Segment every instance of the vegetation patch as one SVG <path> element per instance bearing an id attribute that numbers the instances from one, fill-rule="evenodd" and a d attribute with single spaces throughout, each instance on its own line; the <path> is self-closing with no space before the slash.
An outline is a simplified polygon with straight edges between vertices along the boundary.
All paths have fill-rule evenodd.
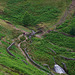
<path id="1" fill-rule="evenodd" d="M 59 44 L 55 45 L 55 42 L 53 45 L 51 42 L 52 39 L 48 38 L 52 36 L 51 35 L 55 32 L 52 32 L 50 36 L 49 34 L 43 39 L 39 39 L 35 37 L 32 38 L 32 42 L 30 45 L 30 42 L 27 42 L 25 47 L 24 42 L 21 46 L 22 48 L 26 47 L 28 52 L 28 53 L 32 59 L 42 66 L 44 65 L 42 64 L 48 64 L 51 69 L 51 72 L 54 66 L 54 62 L 53 57 L 55 58 L 56 63 L 63 67 L 64 66 L 60 63 L 63 62 L 67 65 L 68 70 L 68 74 L 71 74 L 69 75 L 74 74 L 74 68 L 71 72 L 70 67 L 71 67 L 74 62 L 73 59 L 71 62 L 70 60 L 68 61 L 65 60 L 60 57 L 60 55 L 63 56 L 70 58 L 75 58 L 74 53 L 75 55 L 75 53 L 71 52 L 71 50 L 68 46 L 68 48 L 63 47 L 65 46 L 61 47 L 57 45 Z M 56 53 L 56 54 L 52 51 L 53 49 Z M 60 42 L 64 43 L 63 40 Z M 73 45 L 70 45 L 74 47 L 74 43 Z M 54 36 L 52 38 L 56 39 L 54 37 Z M 68 64 L 71 63 L 72 63 L 72 64 Z M 60 41 L 60 38 L 59 39 Z M 56 42 L 57 44 L 57 41 Z"/>
<path id="2" fill-rule="evenodd" d="M 71 35 L 74 35 L 75 31 L 75 27 L 74 29 L 75 23 L 75 17 L 72 18 L 72 19 L 64 21 L 66 22 L 64 23 L 58 27 L 56 28 L 61 30 L 58 31 L 63 32 L 64 32 Z"/>
<path id="3" fill-rule="evenodd" d="M 66 36 L 60 33 L 56 32 L 52 32 L 46 35 L 46 40 L 47 40 L 51 42 L 60 46 L 67 47 L 68 48 L 75 49 L 75 45 L 74 47 L 75 43 L 75 38 Z"/>
<path id="4" fill-rule="evenodd" d="M 44 0 L 39 1 L 31 0 L 10 0 L 12 1 L 9 0 L 5 3 L 7 3 L 7 5 L 4 10 L 4 14 L 5 13 L 2 17 L 3 17 L 3 19 L 9 20 L 16 24 L 18 24 L 26 26 L 35 26 L 35 25 L 40 23 L 43 22 L 54 22 L 58 20 L 58 18 L 62 12 L 65 7 L 69 5 L 71 1 L 72 0 L 68 0 L 64 1 L 66 0 L 62 1 L 58 0 L 57 1 L 49 0 L 48 1 Z M 27 12 L 29 13 L 26 13 Z"/>

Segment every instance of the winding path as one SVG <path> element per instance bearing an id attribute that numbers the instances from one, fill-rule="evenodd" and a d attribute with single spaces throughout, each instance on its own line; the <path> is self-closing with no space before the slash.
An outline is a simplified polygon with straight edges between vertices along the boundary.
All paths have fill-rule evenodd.
<path id="1" fill-rule="evenodd" d="M 25 39 L 25 40 L 19 43 L 18 46 L 19 49 L 26 58 L 26 60 L 30 63 L 31 63 L 28 58 L 27 58 L 25 53 L 24 52 L 21 48 L 21 45 L 24 41 L 25 43 L 27 39 Z M 18 38 L 20 41 L 20 37 L 24 35 L 20 35 Z M 25 37 L 26 37 L 26 36 L 25 35 Z"/>
<path id="2" fill-rule="evenodd" d="M 20 47 L 23 42 L 26 42 L 27 38 L 28 39 L 26 35 L 25 36 L 25 40 L 20 42 L 18 45 L 19 50 L 20 50 L 25 57 L 28 62 L 32 65 L 39 69 L 40 70 L 48 74 L 49 75 L 55 75 L 53 73 L 42 67 L 35 62 L 31 59 L 25 49 L 25 52 L 23 51 L 21 47 Z M 16 43 L 14 42 L 7 48 L 7 52 L 12 56 L 15 57 L 15 55 L 14 55 L 9 51 L 11 47 L 12 46 Z M 24 35 L 22 34 L 18 36 L 19 42 L 20 40 L 20 38 Z M 27 65 L 29 64 L 25 62 L 27 61 L 21 60 L 22 61 Z M 15 40 L 14 39 L 14 41 L 15 41 Z M 42 69 L 43 70 L 41 70 L 41 69 Z"/>
<path id="3" fill-rule="evenodd" d="M 36 68 L 40 69 L 40 68 L 43 69 L 43 70 L 40 71 L 42 71 L 45 72 L 45 71 L 49 71 L 40 66 L 41 66 L 34 62 L 29 56 L 29 55 L 27 54 L 26 49 L 25 52 L 22 50 L 21 45 L 22 43 L 26 42 L 26 40 L 28 40 L 28 39 L 26 35 L 24 35 L 25 39 L 24 41 L 22 41 L 18 45 L 19 50 L 22 52 L 23 55 L 24 55 L 27 61 L 32 65 L 35 66 Z M 18 40 L 20 40 L 21 37 L 23 36 L 23 34 L 22 35 L 19 35 Z M 51 75 L 55 75 L 52 72 L 50 72 L 51 73 Z M 49 73 L 46 72 L 48 75 L 50 75 Z M 45 71 L 44 70 L 45 70 Z"/>
<path id="4" fill-rule="evenodd" d="M 71 11 L 75 9 L 75 0 L 72 0 L 72 2 L 66 10 L 64 14 L 59 21 L 60 22 L 58 22 L 54 25 L 52 26 L 55 27 L 54 31 L 55 29 L 56 31 L 56 26 L 60 26 L 63 22 L 64 23 L 68 15 L 70 15 Z M 40 38 L 45 34 L 53 30 L 51 30 L 52 29 L 48 30 L 45 32 L 44 32 L 40 35 L 35 35 Z M 65 34 L 68 36 L 71 36 L 67 34 Z M 63 34 L 65 35 L 64 32 Z"/>
<path id="5" fill-rule="evenodd" d="M 66 19 L 69 14 L 70 16 L 70 12 L 74 9 L 75 9 L 75 0 L 72 0 L 72 2 L 65 12 L 63 16 L 61 18 L 59 22 L 54 25 L 54 26 L 58 25 L 58 26 L 62 24 L 62 22 L 63 24 Z"/>

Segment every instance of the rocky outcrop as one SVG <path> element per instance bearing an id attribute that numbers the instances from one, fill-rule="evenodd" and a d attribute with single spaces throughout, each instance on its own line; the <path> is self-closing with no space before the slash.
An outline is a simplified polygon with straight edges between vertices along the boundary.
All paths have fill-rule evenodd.
<path id="1" fill-rule="evenodd" d="M 66 73 L 63 68 L 62 68 L 57 64 L 55 64 L 54 67 L 55 72 L 58 73 L 62 74 L 66 74 Z"/>

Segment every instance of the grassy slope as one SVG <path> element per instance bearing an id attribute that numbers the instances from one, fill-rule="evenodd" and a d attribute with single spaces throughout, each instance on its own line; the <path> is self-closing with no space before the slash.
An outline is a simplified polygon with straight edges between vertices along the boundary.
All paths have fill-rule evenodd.
<path id="1" fill-rule="evenodd" d="M 1 23 L 0 28 L 0 42 L 1 40 L 0 49 L 0 74 L 2 75 L 6 75 L 4 74 L 9 75 L 17 75 L 21 74 L 26 75 L 41 75 L 41 74 L 45 75 L 47 74 L 39 70 L 33 66 L 28 63 L 25 58 L 20 51 L 16 46 L 13 46 L 10 51 L 17 57 L 15 58 L 11 56 L 7 53 L 6 49 L 9 45 L 8 42 L 11 43 L 13 42 L 11 41 L 12 39 L 17 37 L 17 36 L 21 34 L 21 32 L 15 30 L 10 26 L 2 20 L 0 20 L 0 25 Z M 23 62 L 21 61 L 24 60 L 29 64 L 27 65 Z M 18 35 L 13 35 L 16 33 Z M 7 28 L 11 27 L 10 28 L 10 29 Z M 15 33 L 12 32 L 15 31 Z M 17 59 L 18 58 L 20 59 Z"/>
<path id="2" fill-rule="evenodd" d="M 70 34 L 70 31 L 73 26 L 74 28 L 75 22 L 75 17 L 74 17 L 70 19 L 65 21 L 65 23 L 64 23 L 58 27 L 57 28 L 58 31 L 68 33 L 66 34 Z"/>
<path id="3" fill-rule="evenodd" d="M 48 64 L 50 66 L 51 70 L 52 71 L 54 64 L 53 56 L 54 58 L 55 56 L 55 59 L 56 63 L 63 67 L 64 66 L 60 63 L 64 62 L 66 64 L 68 72 L 69 75 L 73 75 L 75 72 L 74 73 L 75 68 L 74 70 L 75 66 L 74 64 L 75 62 L 75 61 L 71 60 L 67 61 L 61 58 L 60 55 L 63 56 L 70 58 L 75 58 L 75 53 L 70 51 L 72 50 L 70 49 L 69 46 L 73 49 L 75 45 L 74 44 L 74 43 L 70 41 L 67 43 L 67 41 L 63 42 L 63 40 L 60 40 L 62 39 L 64 38 L 61 36 L 59 36 L 63 38 L 60 39 L 60 37 L 59 39 L 57 38 L 56 40 L 54 36 L 51 35 L 53 34 L 52 32 L 50 36 L 48 33 L 48 37 L 44 38 L 46 39 L 41 39 L 35 38 L 37 37 L 32 38 L 33 43 L 31 44 L 30 45 L 27 41 L 27 46 L 26 46 L 28 50 L 29 55 L 31 56 L 33 60 L 34 60 L 41 65 L 46 64 Z M 67 45 L 68 46 L 66 49 L 66 47 L 62 47 L 58 46 L 57 42 L 58 44 L 59 43 L 61 42 L 61 44 L 63 44 L 65 46 Z M 67 37 L 63 36 L 66 37 L 64 39 L 67 40 L 73 40 L 73 41 L 75 40 L 71 38 L 71 39 Z M 57 44 L 53 43 L 55 44 L 50 43 L 53 41 L 53 39 L 50 39 L 51 37 L 54 38 L 54 43 L 55 41 L 56 43 Z M 53 49 L 57 54 L 54 54 L 49 48 Z M 61 41 L 58 42 L 59 41 L 57 41 L 57 39 Z M 72 44 L 73 45 L 68 45 L 68 44 Z M 53 35 L 58 36 L 56 34 Z M 23 43 L 22 47 L 23 49 L 23 45 L 24 45 Z M 70 69 L 73 68 L 72 70 Z"/>
<path id="4" fill-rule="evenodd" d="M 48 41 L 43 44 L 47 44 L 45 48 L 42 48 L 45 49 L 45 51 L 47 46 L 53 49 L 54 51 L 56 51 L 57 55 L 53 55 L 52 53 L 51 55 L 56 57 L 56 62 L 62 66 L 60 63 L 62 62 L 66 63 L 66 65 L 68 70 L 68 74 L 71 75 L 75 74 L 74 70 L 75 70 L 74 68 L 75 68 L 75 64 L 74 65 L 75 61 L 71 60 L 68 61 L 67 60 L 64 60 L 60 58 L 60 55 L 64 56 L 69 58 L 75 58 L 75 38 L 74 37 L 69 37 L 62 34 L 61 34 L 57 32 L 53 32 L 53 31 L 46 35 L 45 35 L 45 40 Z M 59 26 L 59 27 L 57 27 L 57 29 L 59 32 L 63 32 L 68 34 L 70 34 L 70 30 L 72 27 L 74 27 L 75 24 L 75 17 L 72 16 L 71 18 L 70 18 L 65 21 L 66 22 Z M 52 45 L 49 44 L 50 46 L 48 46 L 48 43 L 47 42 L 50 42 Z M 72 65 L 73 66 L 73 69 L 71 70 Z M 52 47 L 52 45 L 56 47 Z M 49 51 L 48 51 L 49 52 Z M 60 51 L 60 52 L 59 52 Z M 59 62 L 58 61 L 59 61 Z"/>
<path id="5" fill-rule="evenodd" d="M 66 36 L 62 34 L 60 34 L 56 32 L 51 32 L 51 33 L 47 35 L 46 39 L 47 39 L 53 43 L 58 45 L 61 46 L 73 49 L 75 49 L 75 38 Z M 49 36 L 50 36 L 50 37 L 49 38 Z"/>
<path id="6" fill-rule="evenodd" d="M 67 61 L 63 59 L 60 58 L 59 55 L 65 56 L 67 57 L 74 58 L 75 56 L 74 57 L 75 54 L 72 52 L 71 51 L 72 48 L 73 49 L 75 48 L 74 45 L 74 40 L 75 40 L 74 38 L 70 38 L 57 33 L 55 33 L 51 32 L 53 33 L 46 35 L 49 37 L 46 37 L 46 38 L 42 40 L 37 38 L 31 38 L 33 39 L 33 43 L 31 44 L 27 43 L 27 45 L 29 52 L 28 52 L 29 54 L 33 59 L 34 60 L 41 65 L 45 64 L 45 63 L 49 65 L 51 67 L 51 71 L 52 71 L 54 63 L 53 56 L 54 56 L 57 63 L 58 64 L 63 67 L 61 63 L 62 62 L 66 63 L 66 64 L 68 71 L 69 75 L 73 75 L 75 74 L 74 72 L 74 68 L 75 66 L 73 65 L 75 62 L 73 61 Z M 48 27 L 52 27 L 52 25 L 56 23 L 59 18 L 62 16 L 59 16 L 61 13 L 62 15 L 63 13 L 66 8 L 66 7 L 69 3 L 70 0 L 69 1 L 67 0 L 61 1 L 63 0 L 55 0 L 57 1 L 51 0 L 43 0 L 39 1 L 39 0 L 37 2 L 34 0 L 33 1 L 31 0 L 24 1 L 25 0 L 15 0 L 17 1 L 12 0 L 10 1 L 14 1 L 10 3 L 10 7 L 7 6 L 9 9 L 10 12 L 11 7 L 13 11 L 9 13 L 11 14 L 11 18 L 10 16 L 8 17 L 7 15 L 7 20 L 14 21 L 14 23 L 19 21 L 18 19 L 14 19 L 13 17 L 15 16 L 16 18 L 17 18 L 21 19 L 19 18 L 25 13 L 23 12 L 27 11 L 33 15 L 34 16 L 42 17 L 44 18 L 44 17 L 49 18 L 46 16 L 43 17 L 43 15 L 40 14 L 44 13 L 44 10 L 41 10 L 41 8 L 46 10 L 47 13 L 48 14 L 51 12 L 47 12 L 48 11 L 46 7 L 54 7 L 54 8 L 51 9 L 58 8 L 57 10 L 63 11 L 62 13 L 61 12 L 57 13 L 60 14 L 58 16 L 59 17 L 57 20 L 53 19 L 53 21 L 47 21 L 47 19 L 44 21 L 47 23 L 43 23 L 50 26 Z M 1 64 L 3 63 L 3 65 L 5 65 L 5 66 L 10 68 L 16 71 L 16 73 L 14 72 L 15 74 L 19 74 L 18 73 L 17 69 L 18 70 L 22 71 L 19 73 L 25 73 L 23 74 L 30 72 L 30 75 L 31 75 L 31 73 L 35 75 L 36 74 L 39 75 L 43 74 L 44 75 L 43 73 L 38 71 L 36 68 L 32 68 L 33 66 L 32 67 L 31 65 L 27 66 L 24 63 L 21 65 L 22 62 L 20 60 L 16 59 L 12 59 L 12 57 L 7 54 L 5 50 L 6 50 L 7 45 L 8 44 L 2 41 L 2 45 L 0 46 L 4 46 L 1 49 L 1 53 L 4 53 L 0 55 L 1 59 L 6 59 L 7 56 L 7 58 L 7 60 L 5 60 L 1 60 L 1 62 L 0 60 Z M 11 42 L 12 36 L 13 38 L 17 37 L 15 35 L 13 36 L 11 35 L 12 31 L 12 29 L 11 27 L 9 31 L 8 26 L 6 27 L 8 28 L 5 27 L 6 25 L 1 19 L 0 23 L 1 21 L 0 32 L 1 32 L 0 37 L 3 36 L 4 36 L 4 37 L 7 41 Z M 47 48 L 49 47 L 56 51 L 57 54 L 56 55 L 49 49 Z M 15 55 L 17 56 L 18 57 L 22 57 L 19 59 L 24 59 L 24 57 L 20 54 Z M 2 71 L 1 69 L 1 73 L 5 73 L 3 74 L 7 73 L 4 68 Z M 7 0 L 2 1 L 4 0 L 1 1 L 3 5 L 6 2 L 4 1 L 9 1 Z M 26 7 L 26 6 L 24 6 L 26 3 L 27 7 L 27 10 L 24 9 L 26 8 L 22 8 L 25 7 Z M 1 5 L 1 9 L 0 7 L 1 10 L 5 7 Z M 48 42 L 53 42 L 54 44 L 55 45 L 51 45 L 53 44 Z M 15 52 L 11 50 L 13 54 L 14 53 L 15 54 Z M 20 15 L 18 11 L 19 11 L 22 10 L 20 13 Z M 19 52 L 19 51 L 16 47 L 17 52 Z M 16 2 L 18 1 L 22 1 L 23 2 Z M 65 43 L 62 41 L 66 40 Z M 11 38 L 7 39 L 9 35 L 9 37 Z M 15 15 L 16 12 L 17 15 L 16 16 Z M 26 29 L 24 28 L 22 27 L 22 29 Z M 67 50 L 68 48 L 69 50 L 68 52 Z M 18 64 L 15 62 L 19 62 Z M 34 74 L 35 69 L 36 71 L 35 73 Z M 40 72 L 37 74 L 36 72 Z M 5 31 L 3 30 L 8 29 Z M 9 62 L 7 61 L 8 60 L 10 60 Z M 15 9 L 16 7 L 17 9 L 17 10 Z M 43 18 L 42 22 L 44 20 Z M 59 41 L 59 42 L 57 41 L 58 39 Z M 6 61 L 5 62 L 4 64 L 3 62 Z M 14 63 L 11 63 L 12 61 Z M 13 65 L 16 64 L 16 66 Z M 70 69 L 73 68 L 73 70 Z M 15 2 L 15 6 L 14 3 L 14 2 Z M 38 10 L 33 10 L 36 9 Z M 64 27 L 63 29 L 65 30 Z M 63 48 L 66 47 L 67 47 L 67 48 Z M 9 65 L 10 62 L 11 64 Z M 21 67 L 18 66 L 20 65 Z M 8 68 L 6 69 L 9 70 Z M 24 69 L 27 68 L 26 70 Z M 11 71 L 10 73 L 12 74 Z M 21 8 L 21 4 L 22 6 Z M 51 22 L 51 26 L 50 24 Z M 20 32 L 19 34 L 21 34 Z M 71 49 L 69 49 L 69 48 L 71 48 Z M 29 67 L 29 66 L 31 66 L 31 67 Z M 55 7 L 54 6 L 55 4 Z M 1 17 L 2 19 L 2 16 Z M 23 49 L 23 46 L 22 47 Z M 61 46 L 63 47 L 60 47 Z M 3 50 L 5 51 L 2 51 Z M 7 66 L 6 65 L 7 64 Z"/>
<path id="7" fill-rule="evenodd" d="M 5 7 L 5 13 L 6 13 L 3 17 L 3 19 L 6 19 L 11 21 L 17 24 L 22 24 L 22 19 L 24 15 L 25 12 L 27 11 L 36 19 L 33 24 L 35 25 L 35 22 L 40 23 L 40 22 L 44 22 L 43 25 L 54 28 L 51 26 L 57 22 L 58 19 L 59 21 L 59 19 L 68 5 L 70 4 L 71 0 L 63 0 L 65 1 L 59 0 L 54 1 L 56 0 L 46 0 L 48 1 L 44 0 L 37 0 L 39 1 L 33 0 L 25 0 L 27 1 L 23 0 L 15 0 L 17 1 L 13 0 L 9 1 L 11 0 L 7 0 L 7 2 L 6 4 L 8 5 Z M 6 0 L 4 1 L 5 3 L 6 1 Z M 46 25 L 45 23 L 46 21 Z"/>
<path id="8" fill-rule="evenodd" d="M 52 70 L 53 68 L 54 62 L 53 57 L 54 55 L 56 63 L 63 67 L 61 63 L 62 62 L 64 62 L 66 64 L 68 72 L 69 75 L 74 75 L 75 74 L 74 69 L 75 71 L 74 67 L 75 69 L 75 63 L 74 65 L 75 61 L 71 60 L 68 61 L 61 58 L 60 55 L 70 58 L 75 58 L 75 53 L 72 51 L 75 51 L 74 48 L 75 50 L 75 38 L 70 37 L 60 34 L 56 32 L 51 32 L 51 33 L 46 35 L 43 40 L 36 38 L 37 37 L 32 38 L 33 42 L 34 43 L 30 44 L 27 42 L 27 46 L 26 46 L 29 52 L 28 51 L 29 54 L 32 58 L 34 60 L 41 65 L 46 64 L 48 64 Z M 72 13 L 70 18 L 69 16 L 66 21 L 64 22 L 66 23 L 64 23 L 58 27 L 56 28 L 60 30 L 57 31 L 62 32 L 69 33 L 72 26 L 74 26 L 75 23 L 74 19 L 75 21 L 75 16 L 74 18 Z M 57 54 L 54 54 L 49 48 L 53 49 Z M 22 47 L 23 49 L 23 44 Z M 73 68 L 72 70 L 70 69 Z"/>

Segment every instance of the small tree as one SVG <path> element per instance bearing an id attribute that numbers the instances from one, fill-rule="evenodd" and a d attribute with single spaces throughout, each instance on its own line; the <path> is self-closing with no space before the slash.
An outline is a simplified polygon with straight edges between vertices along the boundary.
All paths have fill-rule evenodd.
<path id="1" fill-rule="evenodd" d="M 36 22 L 34 21 L 36 21 L 34 16 L 30 14 L 26 11 L 23 18 L 22 22 L 24 26 L 27 26 L 36 24 Z"/>
<path id="2" fill-rule="evenodd" d="M 25 12 L 23 19 L 23 25 L 26 26 L 30 25 L 31 23 L 31 18 L 29 13 L 27 12 Z"/>
<path id="3" fill-rule="evenodd" d="M 71 31 L 70 29 L 70 34 L 73 35 L 75 35 L 75 27 L 72 27 Z"/>

